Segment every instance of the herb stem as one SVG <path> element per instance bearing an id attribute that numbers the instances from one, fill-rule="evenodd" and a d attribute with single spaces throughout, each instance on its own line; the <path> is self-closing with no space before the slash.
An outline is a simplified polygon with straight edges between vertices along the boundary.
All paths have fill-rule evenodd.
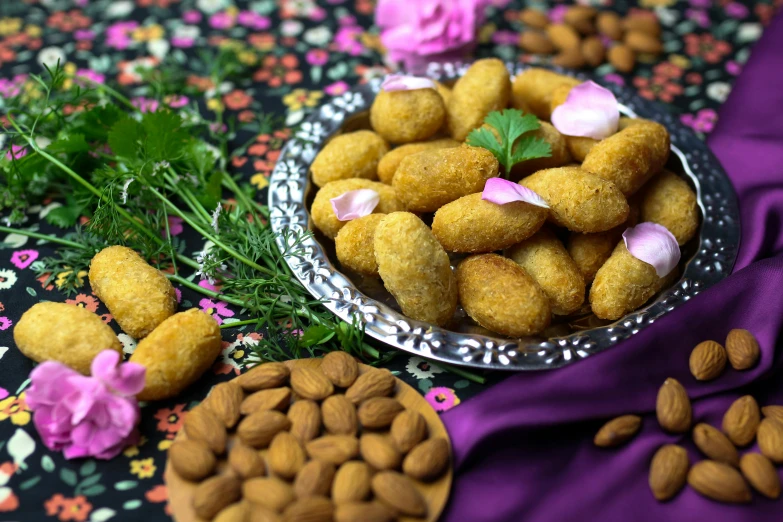
<path id="1" fill-rule="evenodd" d="M 455 366 L 450 365 L 442 363 L 434 363 L 438 366 L 449 372 L 459 376 L 476 383 L 484 385 L 486 381 L 485 377 L 476 374 L 462 369 Z"/>
<path id="2" fill-rule="evenodd" d="M 33 238 L 44 240 L 74 248 L 83 249 L 89 249 L 85 245 L 54 236 L 34 232 L 22 229 L 16 229 L 4 226 L 0 226 L 0 232 L 17 234 Z"/>
<path id="3" fill-rule="evenodd" d="M 218 292 L 215 292 L 200 286 L 178 275 L 172 274 L 166 274 L 166 277 L 171 280 L 194 291 L 215 299 L 244 308 L 244 302 L 232 298 Z"/>
<path id="4" fill-rule="evenodd" d="M 246 325 L 257 324 L 260 322 L 259 319 L 251 319 L 247 320 L 244 320 L 232 322 L 225 322 L 219 326 L 221 329 L 234 327 Z"/>

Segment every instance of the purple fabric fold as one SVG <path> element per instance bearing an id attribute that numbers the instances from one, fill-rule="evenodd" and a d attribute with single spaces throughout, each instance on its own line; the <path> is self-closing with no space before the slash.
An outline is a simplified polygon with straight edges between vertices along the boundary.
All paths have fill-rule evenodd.
<path id="1" fill-rule="evenodd" d="M 689 437 L 664 434 L 657 423 L 654 412 L 657 391 L 667 377 L 675 377 L 685 386 L 693 402 L 694 423 L 705 422 L 720 428 L 722 416 L 733 400 L 749 392 L 762 404 L 783 404 L 783 345 L 780 341 L 783 324 L 783 108 L 783 16 L 778 15 L 762 37 L 721 112 L 719 123 L 709 141 L 733 181 L 740 201 L 743 239 L 734 273 L 633 338 L 612 349 L 562 369 L 536 373 L 517 374 L 443 415 L 454 449 L 456 479 L 443 521 L 514 521 L 537 522 L 573 521 L 696 522 L 767 522 L 783 520 L 780 504 L 755 494 L 751 505 L 729 506 L 707 500 L 688 487 L 667 504 L 655 501 L 647 485 L 650 459 L 660 445 L 672 442 L 684 445 L 692 464 L 702 458 Z M 742 373 L 729 368 L 719 380 L 699 384 L 690 374 L 687 363 L 692 347 L 706 338 L 723 342 L 730 328 L 746 328 L 757 336 L 763 353 L 758 366 Z M 627 413 L 643 414 L 643 430 L 631 443 L 616 449 L 598 449 L 591 442 L 596 431 L 608 418 Z"/>

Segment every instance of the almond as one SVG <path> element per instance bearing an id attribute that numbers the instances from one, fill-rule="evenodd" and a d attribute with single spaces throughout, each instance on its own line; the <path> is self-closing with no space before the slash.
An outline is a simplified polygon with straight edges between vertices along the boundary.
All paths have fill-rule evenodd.
<path id="1" fill-rule="evenodd" d="M 665 501 L 675 496 L 685 485 L 689 466 L 689 462 L 686 450 L 678 445 L 668 444 L 659 448 L 651 461 L 649 477 L 649 486 L 655 498 L 659 501 Z"/>
<path id="2" fill-rule="evenodd" d="M 321 430 L 321 410 L 316 402 L 308 400 L 297 400 L 289 408 L 287 415 L 291 423 L 290 432 L 303 444 L 313 439 L 319 435 Z"/>
<path id="3" fill-rule="evenodd" d="M 602 426 L 596 434 L 594 438 L 594 444 L 599 447 L 611 447 L 621 445 L 634 437 L 639 430 L 641 425 L 641 417 L 634 415 L 624 415 L 611 420 Z"/>
<path id="4" fill-rule="evenodd" d="M 771 461 L 766 457 L 758 453 L 746 453 L 741 459 L 739 465 L 743 475 L 753 488 L 765 496 L 771 499 L 776 499 L 780 496 L 781 490 L 781 483 L 777 472 Z"/>
<path id="5" fill-rule="evenodd" d="M 403 461 L 403 472 L 407 475 L 415 479 L 423 481 L 432 481 L 440 477 L 448 467 L 450 456 L 450 450 L 449 445 L 445 438 L 439 437 L 424 441 L 413 448 Z"/>
<path id="6" fill-rule="evenodd" d="M 659 54 L 664 50 L 660 40 L 646 33 L 639 31 L 627 31 L 624 38 L 624 43 L 632 50 L 639 53 Z"/>
<path id="7" fill-rule="evenodd" d="M 614 45 L 609 50 L 607 56 L 608 60 L 614 68 L 623 73 L 629 73 L 634 69 L 635 63 L 635 54 L 627 45 Z"/>
<path id="8" fill-rule="evenodd" d="M 576 22 L 583 20 L 593 20 L 598 13 L 594 7 L 583 5 L 574 5 L 567 8 L 563 18 L 565 22 L 570 24 Z"/>
<path id="9" fill-rule="evenodd" d="M 308 497 L 296 501 L 285 508 L 283 516 L 284 522 L 332 522 L 334 507 L 331 501 L 323 497 Z"/>
<path id="10" fill-rule="evenodd" d="M 245 417 L 239 424 L 237 430 L 237 434 L 241 442 L 246 445 L 255 448 L 266 448 L 277 434 L 282 431 L 287 430 L 291 424 L 288 418 L 283 413 L 273 410 L 262 410 Z"/>
<path id="11" fill-rule="evenodd" d="M 584 58 L 588 65 L 592 67 L 596 67 L 602 63 L 603 63 L 606 55 L 606 50 L 600 38 L 595 36 L 585 38 L 582 42 L 581 51 Z"/>
<path id="12" fill-rule="evenodd" d="M 359 421 L 363 427 L 373 429 L 385 428 L 389 426 L 397 415 L 405 409 L 396 399 L 384 397 L 374 397 L 362 402 L 357 411 Z"/>
<path id="13" fill-rule="evenodd" d="M 275 477 L 267 478 L 253 478 L 245 481 L 242 486 L 242 493 L 245 499 L 255 504 L 258 504 L 272 511 L 280 512 L 288 505 L 295 500 L 295 495 L 291 486 L 287 483 Z"/>
<path id="14" fill-rule="evenodd" d="M 358 364 L 355 358 L 345 352 L 339 351 L 335 351 L 327 354 L 323 359 L 320 369 L 329 380 L 336 386 L 342 388 L 346 388 L 352 385 L 358 376 Z"/>
<path id="15" fill-rule="evenodd" d="M 361 501 L 367 498 L 370 492 L 370 480 L 373 472 L 365 462 L 357 461 L 349 461 L 342 465 L 336 472 L 332 485 L 331 496 L 334 502 L 338 504 L 349 502 Z"/>
<path id="16" fill-rule="evenodd" d="M 585 63 L 585 60 L 579 47 L 566 49 L 561 52 L 552 59 L 553 64 L 561 67 L 577 69 L 583 67 Z"/>
<path id="17" fill-rule="evenodd" d="M 358 419 L 355 406 L 343 395 L 334 395 L 329 397 L 322 403 L 321 410 L 321 414 L 324 426 L 329 433 L 341 435 L 356 435 L 358 428 Z"/>
<path id="18" fill-rule="evenodd" d="M 234 381 L 246 391 L 252 392 L 264 389 L 275 388 L 283 386 L 288 378 L 290 373 L 288 368 L 285 364 L 277 362 L 269 362 L 257 366 L 238 376 Z"/>
<path id="19" fill-rule="evenodd" d="M 547 27 L 546 30 L 547 36 L 557 50 L 578 49 L 580 42 L 580 38 L 576 31 L 570 26 L 563 24 L 554 24 Z"/>
<path id="20" fill-rule="evenodd" d="M 710 425 L 704 423 L 700 423 L 695 426 L 693 430 L 693 439 L 695 444 L 704 455 L 713 460 L 726 463 L 735 467 L 739 465 L 739 456 L 736 448 L 730 440 L 722 432 Z"/>
<path id="21" fill-rule="evenodd" d="M 311 460 L 305 464 L 297 474 L 293 485 L 295 494 L 299 499 L 311 496 L 328 496 L 331 488 L 333 479 L 336 471 L 334 464 L 318 460 Z"/>
<path id="22" fill-rule="evenodd" d="M 168 450 L 168 457 L 175 472 L 181 477 L 186 480 L 194 482 L 200 481 L 213 473 L 217 465 L 217 461 L 214 454 L 204 442 L 195 440 L 188 439 L 174 442 Z"/>
<path id="23" fill-rule="evenodd" d="M 248 515 L 249 503 L 240 502 L 236 502 L 221 510 L 215 517 L 212 522 L 242 522 L 246 521 Z"/>
<path id="24" fill-rule="evenodd" d="M 708 460 L 704 460 L 695 464 L 688 473 L 688 484 L 698 492 L 703 495 L 714 500 L 727 503 L 745 503 L 751 501 L 751 493 L 747 484 L 740 473 L 734 468 L 726 464 Z"/>
<path id="25" fill-rule="evenodd" d="M 212 390 L 204 402 L 204 406 L 211 410 L 224 424 L 229 429 L 234 427 L 241 416 L 240 407 L 244 399 L 244 393 L 242 388 L 232 382 L 225 382 L 216 385 Z"/>
<path id="26" fill-rule="evenodd" d="M 408 452 L 416 445 L 427 437 L 427 425 L 422 415 L 416 411 L 406 410 L 397 415 L 391 425 L 390 434 L 392 442 L 398 451 L 404 454 Z"/>
<path id="27" fill-rule="evenodd" d="M 751 368 L 756 365 L 760 355 L 759 345 L 753 334 L 747 330 L 741 329 L 734 329 L 729 332 L 726 341 L 726 349 L 728 353 L 728 359 L 733 368 L 739 370 L 745 370 Z"/>
<path id="28" fill-rule="evenodd" d="M 708 381 L 716 378 L 722 374 L 725 368 L 727 359 L 726 350 L 718 343 L 714 341 L 704 341 L 696 346 L 691 353 L 689 361 L 690 370 L 695 379 L 702 381 Z"/>
<path id="29" fill-rule="evenodd" d="M 376 502 L 351 502 L 337 505 L 334 514 L 334 522 L 391 522 L 397 519 L 393 512 L 381 504 Z"/>
<path id="30" fill-rule="evenodd" d="M 550 23 L 549 19 L 546 13 L 535 9 L 525 9 L 520 14 L 520 20 L 526 25 L 533 28 L 542 29 L 546 28 Z"/>
<path id="31" fill-rule="evenodd" d="M 247 517 L 243 522 L 281 522 L 282 518 L 278 513 L 260 505 L 248 502 L 244 502 L 248 507 Z M 231 522 L 242 522 L 241 520 Z"/>
<path id="32" fill-rule="evenodd" d="M 522 33 L 520 37 L 519 44 L 522 49 L 529 53 L 538 54 L 552 54 L 555 50 L 554 46 L 545 33 L 533 30 L 529 30 Z"/>
<path id="33" fill-rule="evenodd" d="M 408 477 L 397 472 L 391 471 L 383 471 L 378 473 L 372 478 L 371 485 L 372 490 L 376 497 L 385 505 L 405 515 L 420 517 L 424 517 L 427 513 L 427 504 L 419 491 Z"/>
<path id="34" fill-rule="evenodd" d="M 623 31 L 621 18 L 616 13 L 609 11 L 605 11 L 598 14 L 596 22 L 597 29 L 599 33 L 608 37 L 618 42 L 622 37 Z"/>
<path id="35" fill-rule="evenodd" d="M 387 470 L 399 468 L 402 459 L 401 455 L 383 435 L 372 433 L 364 433 L 359 440 L 360 453 L 364 461 L 377 470 Z"/>
<path id="36" fill-rule="evenodd" d="M 304 451 L 296 438 L 288 432 L 282 431 L 276 435 L 269 446 L 269 450 L 267 456 L 268 465 L 272 472 L 281 477 L 288 479 L 292 479 L 304 465 L 306 458 Z"/>
<path id="37" fill-rule="evenodd" d="M 757 440 L 760 452 L 769 459 L 777 464 L 783 463 L 783 423 L 771 418 L 766 418 L 760 422 L 757 432 Z"/>
<path id="38" fill-rule="evenodd" d="M 746 446 L 752 442 L 756 434 L 760 421 L 760 414 L 758 405 L 755 399 L 751 395 L 747 395 L 735 400 L 723 416 L 722 430 L 735 445 L 739 447 Z"/>
<path id="39" fill-rule="evenodd" d="M 240 442 L 235 442 L 228 455 L 228 462 L 232 470 L 243 480 L 256 477 L 261 476 L 265 473 L 265 467 L 264 460 L 256 450 Z"/>
<path id="40" fill-rule="evenodd" d="M 248 415 L 259 411 L 268 410 L 278 410 L 283 411 L 289 406 L 291 397 L 291 388 L 283 387 L 281 388 L 274 388 L 258 391 L 246 397 L 241 405 L 240 410 L 243 415 Z"/>
<path id="41" fill-rule="evenodd" d="M 769 405 L 761 408 L 761 410 L 765 417 L 774 419 L 780 421 L 778 422 L 783 422 L 783 406 L 775 405 Z"/>
<path id="42" fill-rule="evenodd" d="M 659 390 L 656 403 L 656 413 L 660 426 L 667 431 L 674 433 L 686 433 L 690 428 L 692 420 L 692 410 L 689 398 L 685 389 L 676 379 L 668 378 Z"/>
<path id="43" fill-rule="evenodd" d="M 393 375 L 387 370 L 373 369 L 359 376 L 354 383 L 346 391 L 345 395 L 352 403 L 357 404 L 369 398 L 388 396 L 393 392 L 396 386 L 396 381 Z"/>
<path id="44" fill-rule="evenodd" d="M 357 456 L 359 452 L 359 444 L 356 437 L 347 435 L 326 435 L 311 441 L 306 444 L 306 450 L 310 458 L 323 460 L 334 464 L 339 465 Z"/>
<path id="45" fill-rule="evenodd" d="M 660 37 L 662 30 L 659 22 L 657 18 L 654 14 L 650 13 L 648 14 L 629 15 L 622 21 L 623 28 L 627 31 L 639 31 L 647 34 L 653 37 Z"/>
<path id="46" fill-rule="evenodd" d="M 217 455 L 222 454 L 225 450 L 227 437 L 225 425 L 210 410 L 202 406 L 199 406 L 190 411 L 185 417 L 183 424 L 185 432 L 189 439 L 203 442 Z"/>
<path id="47" fill-rule="evenodd" d="M 193 507 L 197 516 L 204 519 L 210 520 L 222 510 L 237 501 L 241 498 L 241 481 L 232 475 L 219 475 L 207 479 L 195 488 L 193 496 Z"/>
<path id="48" fill-rule="evenodd" d="M 317 400 L 321 400 L 331 395 L 334 391 L 333 385 L 321 371 L 316 369 L 303 367 L 294 369 L 291 373 L 290 380 L 291 386 L 298 396 L 306 399 Z"/>

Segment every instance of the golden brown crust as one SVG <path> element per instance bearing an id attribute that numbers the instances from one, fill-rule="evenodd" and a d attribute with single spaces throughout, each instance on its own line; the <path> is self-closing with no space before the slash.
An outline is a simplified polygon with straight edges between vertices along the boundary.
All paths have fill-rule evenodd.
<path id="1" fill-rule="evenodd" d="M 376 261 L 373 242 L 376 228 L 386 214 L 372 214 L 350 221 L 340 230 L 335 239 L 336 255 L 341 264 L 345 267 L 366 276 L 378 276 L 378 265 Z"/>
<path id="2" fill-rule="evenodd" d="M 440 95 L 443 100 L 444 104 L 448 104 L 452 91 L 451 87 L 443 83 L 438 81 L 434 81 L 437 91 Z"/>
<path id="3" fill-rule="evenodd" d="M 92 258 L 89 273 L 89 280 L 94 293 L 107 307 L 122 330 L 135 339 L 141 339 L 174 313 L 177 307 L 176 293 L 170 282 L 163 273 L 151 266 L 132 249 L 122 246 L 112 246 L 104 249 Z"/>
<path id="4" fill-rule="evenodd" d="M 574 78 L 538 68 L 529 68 L 515 78 L 512 85 L 511 103 L 513 107 L 534 114 L 541 119 L 549 120 L 551 115 L 551 104 L 555 89 L 564 84 L 572 87 L 582 82 Z"/>
<path id="5" fill-rule="evenodd" d="M 447 104 L 447 121 L 450 133 L 455 140 L 464 141 L 471 130 L 480 127 L 489 112 L 505 109 L 508 104 L 511 90 L 510 77 L 505 65 L 500 59 L 490 58 L 476 61 L 456 83 L 453 88 Z"/>
<path id="6" fill-rule="evenodd" d="M 456 310 L 457 302 L 457 285 L 451 269 L 448 256 L 427 226 L 416 215 L 406 212 L 394 212 L 385 217 L 376 229 L 374 240 L 375 254 L 380 274 L 385 286 L 397 301 L 405 315 L 414 319 L 442 326 L 450 320 Z"/>
<path id="7" fill-rule="evenodd" d="M 389 148 L 387 143 L 376 133 L 368 130 L 362 130 L 340 135 L 331 139 L 317 155 L 311 165 L 312 179 L 317 186 L 321 187 L 330 182 L 343 179 L 358 178 L 373 180 L 377 179 L 377 168 L 382 156 L 388 152 Z"/>
<path id="8" fill-rule="evenodd" d="M 585 299 L 585 282 L 575 262 L 569 255 L 564 246 L 551 230 L 545 227 L 528 239 L 510 248 L 507 253 L 508 257 L 521 266 L 536 281 L 546 294 L 550 301 L 553 315 L 567 315 L 580 309 Z"/>
<path id="9" fill-rule="evenodd" d="M 567 251 L 574 261 L 586 283 L 592 282 L 601 266 L 608 260 L 626 228 L 626 223 L 607 231 L 596 233 L 570 233 L 567 242 Z"/>
<path id="10" fill-rule="evenodd" d="M 436 212 L 432 224 L 432 232 L 447 251 L 456 252 L 477 253 L 490 252 L 506 248 L 531 236 L 543 225 L 548 214 L 547 209 L 522 202 L 516 202 L 500 205 L 482 200 L 482 193 L 477 193 L 463 197 L 445 205 Z"/>
<path id="11" fill-rule="evenodd" d="M 14 341 L 21 352 L 26 356 L 37 362 L 51 360 L 59 362 L 85 375 L 90 375 L 90 366 L 94 357 L 103 350 L 110 349 L 122 354 L 122 345 L 112 329 L 96 314 L 84 308 L 64 303 L 48 302 L 41 302 L 34 305 L 23 314 L 13 330 Z"/>
<path id="12" fill-rule="evenodd" d="M 406 143 L 425 140 L 435 134 L 444 124 L 446 112 L 445 105 L 441 96 L 435 89 L 426 88 L 407 91 L 400 91 L 388 92 L 381 90 L 375 98 L 370 110 L 370 118 L 373 129 L 385 140 L 392 143 Z"/>
<path id="13" fill-rule="evenodd" d="M 565 137 L 568 149 L 574 160 L 578 162 L 583 162 L 593 146 L 599 142 L 599 140 L 587 137 L 581 137 L 567 136 Z"/>
<path id="14" fill-rule="evenodd" d="M 541 127 L 529 135 L 542 140 L 550 145 L 551 151 L 550 157 L 529 160 L 518 164 L 512 167 L 511 180 L 518 180 L 525 176 L 540 170 L 558 167 L 566 165 L 572 161 L 572 158 L 567 145 L 566 137 L 557 131 L 549 122 L 540 121 Z"/>
<path id="15" fill-rule="evenodd" d="M 330 200 L 347 192 L 362 189 L 370 189 L 376 191 L 379 195 L 379 203 L 374 210 L 374 213 L 387 213 L 404 210 L 405 206 L 399 201 L 393 188 L 381 183 L 359 178 L 352 178 L 328 183 L 317 192 L 310 210 L 314 226 L 320 230 L 330 239 L 334 239 L 340 230 L 348 222 L 338 220 L 332 208 Z"/>
<path id="16" fill-rule="evenodd" d="M 642 192 L 641 213 L 641 221 L 658 223 L 667 228 L 675 237 L 680 245 L 687 243 L 698 231 L 699 223 L 699 213 L 696 195 L 686 181 L 668 170 L 664 171 L 647 183 Z"/>
<path id="17" fill-rule="evenodd" d="M 391 184 L 394 174 L 402 161 L 406 157 L 426 150 L 457 147 L 462 144 L 458 141 L 447 138 L 422 142 L 406 144 L 396 148 L 384 155 L 378 165 L 378 177 L 381 182 L 387 184 Z"/>
<path id="18" fill-rule="evenodd" d="M 514 337 L 533 335 L 542 331 L 548 326 L 551 319 L 550 303 L 546 295 L 525 270 L 511 260 L 495 254 L 482 254 L 468 257 L 460 263 L 456 270 L 459 289 L 460 301 L 467 314 L 483 327 L 495 332 Z"/>

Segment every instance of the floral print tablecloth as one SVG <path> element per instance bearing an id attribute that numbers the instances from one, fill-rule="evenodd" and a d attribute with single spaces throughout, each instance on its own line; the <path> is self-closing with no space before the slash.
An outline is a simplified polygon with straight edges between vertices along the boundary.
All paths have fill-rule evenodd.
<path id="1" fill-rule="evenodd" d="M 171 59 L 189 71 L 184 81 L 199 98 L 205 111 L 226 111 L 247 122 L 260 111 L 280 116 L 275 127 L 258 131 L 244 153 L 233 160 L 233 168 L 244 171 L 264 202 L 268 177 L 291 128 L 325 98 L 342 95 L 351 85 L 385 74 L 377 33 L 372 26 L 373 0 L 13 0 L 0 0 L 0 116 L 4 106 L 1 99 L 23 92 L 37 95 L 28 74 L 41 72 L 41 64 L 63 62 L 67 70 L 120 86 L 141 106 L 155 107 L 139 72 Z M 86 286 L 83 292 L 66 298 L 56 286 L 68 274 L 61 274 L 48 286 L 35 277 L 35 261 L 51 253 L 54 246 L 11 234 L 0 242 L 0 521 L 38 521 L 167 520 L 167 494 L 162 476 L 167 450 L 189 410 L 205 396 L 212 384 L 239 374 L 239 365 L 262 334 L 246 327 L 224 329 L 224 351 L 207 376 L 178 399 L 143 406 L 142 441 L 109 462 L 86 460 L 70 462 L 43 447 L 33 428 L 24 395 L 32 365 L 14 346 L 11 329 L 24 311 L 39 300 L 63 301 L 95 311 L 115 329 L 117 324 Z M 632 75 L 620 75 L 607 64 L 595 71 L 608 81 L 632 86 L 646 98 L 663 101 L 662 110 L 679 111 L 681 120 L 702 136 L 712 131 L 720 107 L 755 43 L 782 0 L 733 1 L 721 0 L 642 0 L 639 4 L 618 0 L 580 1 L 624 13 L 637 8 L 654 9 L 662 21 L 665 53 L 657 63 L 642 63 Z M 419 390 L 438 411 L 446 411 L 483 388 L 419 358 L 401 354 L 388 367 Z M 513 1 L 504 9 L 492 8 L 487 23 L 480 29 L 478 55 L 536 63 L 539 57 L 521 56 L 516 44 L 521 27 L 517 17 L 523 2 Z M 245 81 L 215 85 L 209 79 L 211 49 L 230 47 L 255 72 Z M 198 307 L 222 322 L 231 322 L 239 311 L 184 290 L 180 294 L 180 308 Z M 52 200 L 31 210 L 24 227 L 47 232 L 57 231 L 40 219 L 61 203 Z M 567 4 L 532 0 L 525 5 L 547 9 L 555 21 L 563 16 Z M 183 223 L 171 217 L 171 234 L 183 234 Z M 127 354 L 134 350 L 135 340 L 120 333 Z M 202 246 L 198 240 L 188 243 L 188 252 L 198 252 Z M 183 99 L 172 97 L 164 101 L 175 108 Z M 493 374 L 485 387 L 503 377 Z M 6 149 L 4 136 L 0 134 L 0 149 Z"/>

